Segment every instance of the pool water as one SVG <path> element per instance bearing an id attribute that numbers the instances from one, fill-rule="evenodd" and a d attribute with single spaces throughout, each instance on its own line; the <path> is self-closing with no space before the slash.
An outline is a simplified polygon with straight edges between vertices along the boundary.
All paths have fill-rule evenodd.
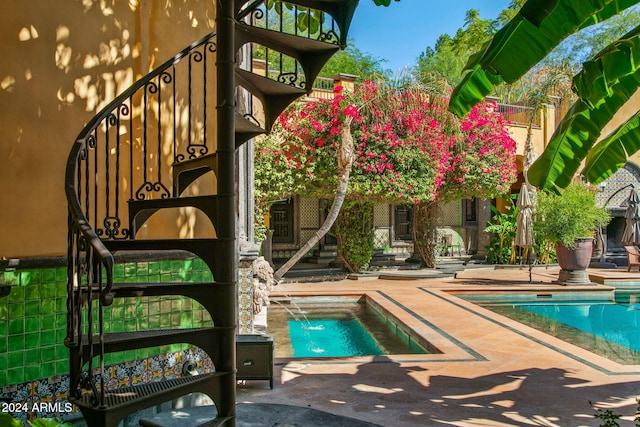
<path id="1" fill-rule="evenodd" d="M 363 300 L 349 299 L 333 299 L 324 301 L 306 297 L 291 301 L 271 303 L 268 310 L 268 331 L 274 335 L 276 357 L 310 358 L 323 357 L 340 357 L 371 356 L 387 354 L 424 354 L 429 352 L 415 342 L 409 335 L 390 326 L 388 320 Z"/>
<path id="2" fill-rule="evenodd" d="M 539 330 L 622 364 L 640 364 L 640 306 L 635 295 L 623 294 L 616 296 L 615 301 L 554 301 L 534 302 L 530 301 L 504 302 L 508 296 L 502 294 L 494 296 L 494 303 L 484 297 L 480 303 L 482 306 Z M 473 301 L 473 297 L 460 296 Z"/>
<path id="3" fill-rule="evenodd" d="M 345 318 L 341 319 L 330 318 L 322 319 L 296 320 L 291 318 L 288 322 L 290 336 L 293 349 L 293 357 L 310 357 L 329 356 L 340 357 L 353 356 L 376 355 L 385 354 L 380 347 L 359 321 L 354 318 Z"/>

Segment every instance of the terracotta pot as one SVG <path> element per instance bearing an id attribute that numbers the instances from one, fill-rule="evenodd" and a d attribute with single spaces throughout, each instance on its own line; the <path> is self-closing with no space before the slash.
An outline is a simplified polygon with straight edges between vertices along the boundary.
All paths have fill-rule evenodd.
<path id="1" fill-rule="evenodd" d="M 558 282 L 562 284 L 572 285 L 589 284 L 591 283 L 586 269 L 590 263 L 593 250 L 593 237 L 577 239 L 575 249 L 566 248 L 560 241 L 556 245 L 556 252 L 558 263 L 561 268 Z"/>

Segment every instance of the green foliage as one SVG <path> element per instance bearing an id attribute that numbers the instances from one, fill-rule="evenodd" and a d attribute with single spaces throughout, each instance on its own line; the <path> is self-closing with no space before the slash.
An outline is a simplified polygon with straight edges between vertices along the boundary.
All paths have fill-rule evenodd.
<path id="1" fill-rule="evenodd" d="M 71 423 L 65 422 L 59 418 L 38 418 L 27 422 L 30 427 L 73 427 Z M 7 413 L 0 412 L 0 426 L 5 427 L 24 427 L 24 424 L 19 420 L 14 418 Z"/>
<path id="2" fill-rule="evenodd" d="M 595 192 L 580 183 L 572 183 L 559 194 L 542 192 L 537 195 L 534 228 L 539 235 L 553 242 L 561 242 L 569 248 L 575 247 L 576 238 L 591 237 L 600 226 L 604 226 L 609 222 L 610 217 L 606 209 L 596 206 Z"/>
<path id="3" fill-rule="evenodd" d="M 449 84 L 453 85 L 460 80 L 466 60 L 472 53 L 480 50 L 495 32 L 496 21 L 481 19 L 477 10 L 472 9 L 466 12 L 465 23 L 465 28 L 459 28 L 453 37 L 447 34 L 441 35 L 437 40 L 435 47 L 428 47 L 419 56 L 416 68 L 417 78 L 423 82 L 428 81 L 434 75 L 446 78 Z"/>
<path id="4" fill-rule="evenodd" d="M 535 0 L 529 0 L 507 25 L 499 30 L 487 46 L 471 57 L 465 69 L 466 73 L 462 81 L 453 92 L 449 109 L 461 117 L 476 103 L 492 92 L 495 86 L 503 82 L 511 83 L 517 80 L 540 61 L 565 38 L 581 29 L 610 18 L 639 1 L 627 0 L 612 1 L 603 7 L 602 2 L 591 0 L 582 0 L 579 8 L 575 0 L 559 0 L 555 2 L 543 2 Z"/>
<path id="5" fill-rule="evenodd" d="M 534 230 L 535 242 L 534 247 L 534 251 L 537 255 L 537 262 L 540 264 L 551 264 L 556 262 L 555 242 L 552 242 L 545 238 Z"/>
<path id="6" fill-rule="evenodd" d="M 503 28 L 498 31 L 486 47 L 471 56 L 462 81 L 453 92 L 449 108 L 460 116 L 505 82 L 511 85 L 535 67 L 554 68 L 560 64 L 574 66 L 583 63 L 583 70 L 575 77 L 573 87 L 579 98 L 560 123 L 542 155 L 529 170 L 529 181 L 538 188 L 555 191 L 568 185 L 586 158 L 586 165 L 582 175 L 595 184 L 604 180 L 626 163 L 628 157 L 640 149 L 640 121 L 636 115 L 603 140 L 600 134 L 639 86 L 637 67 L 640 43 L 637 28 L 616 41 L 612 40 L 636 25 L 640 12 L 639 0 L 617 0 L 608 2 L 563 0 L 551 2 L 528 0 Z M 585 62 L 586 58 L 592 56 L 596 49 L 602 49 L 593 59 Z"/>
<path id="7" fill-rule="evenodd" d="M 640 12 L 640 6 L 633 6 L 617 15 L 616 15 L 605 21 L 589 27 L 585 28 L 569 37 L 559 44 L 543 61 L 545 63 L 549 65 L 561 63 L 568 59 L 573 66 L 580 66 L 591 58 L 598 52 L 615 41 L 621 34 L 625 34 L 637 25 Z"/>
<path id="8" fill-rule="evenodd" d="M 602 421 L 599 427 L 621 427 L 617 420 L 621 419 L 621 415 L 615 413 L 610 409 L 605 410 L 603 409 L 595 409 L 596 413 L 594 414 L 594 418 Z"/>
<path id="9" fill-rule="evenodd" d="M 334 225 L 335 234 L 338 240 L 338 248 L 339 254 L 344 260 L 349 271 L 358 273 L 365 272 L 368 267 L 374 251 L 373 204 L 364 202 L 352 201 L 345 201 Z"/>
<path id="10" fill-rule="evenodd" d="M 71 423 L 64 422 L 64 421 L 58 418 L 53 418 L 49 419 L 36 419 L 28 422 L 31 427 L 72 427 Z"/>
<path id="11" fill-rule="evenodd" d="M 533 165 L 529 174 L 530 182 L 540 188 L 550 189 L 555 186 L 563 188 L 568 184 L 586 157 L 588 158 L 584 173 L 588 180 L 595 184 L 605 179 L 626 162 L 627 155 L 635 153 L 640 147 L 640 131 L 636 123 L 631 126 L 622 126 L 612 133 L 613 138 L 607 138 L 594 147 L 601 134 L 602 129 L 613 119 L 615 115 L 630 99 L 638 85 L 640 73 L 636 58 L 640 53 L 640 27 L 600 52 L 593 60 L 584 64 L 584 68 L 573 80 L 574 91 L 579 95 L 580 99 L 569 111 L 558 126 L 541 157 Z"/>
<path id="12" fill-rule="evenodd" d="M 618 420 L 622 418 L 622 415 L 619 414 L 610 409 L 606 409 L 595 408 L 592 402 L 589 402 L 595 411 L 594 418 L 601 420 L 600 427 L 620 427 Z M 640 399 L 636 399 L 637 405 L 634 417 L 635 426 L 640 427 Z"/>
<path id="13" fill-rule="evenodd" d="M 500 264 L 508 264 L 512 256 L 513 244 L 517 227 L 517 216 L 518 210 L 512 199 L 509 199 L 511 203 L 505 207 L 506 212 L 502 212 L 493 206 L 491 207 L 493 214 L 492 220 L 487 225 L 484 231 L 493 234 L 490 244 L 487 248 L 487 261 L 491 263 Z"/>
<path id="14" fill-rule="evenodd" d="M 23 426 L 22 422 L 14 418 L 10 415 L 8 413 L 0 412 L 0 425 L 4 427 L 23 427 Z"/>
<path id="15" fill-rule="evenodd" d="M 599 142 L 587 155 L 585 161 L 585 166 L 582 172 L 589 182 L 596 185 L 602 182 L 612 175 L 627 162 L 627 156 L 640 150 L 640 111 L 638 111 L 623 124 Z"/>
<path id="16" fill-rule="evenodd" d="M 288 167 L 288 160 L 285 153 L 280 149 L 287 136 L 282 128 L 276 126 L 268 137 L 259 139 L 256 143 L 255 156 L 254 179 L 255 185 L 254 190 L 255 208 L 257 227 L 263 227 L 263 216 L 269 213 L 269 209 L 274 202 L 287 199 L 294 195 L 304 191 L 304 184 L 307 180 L 305 169 Z"/>
<path id="17" fill-rule="evenodd" d="M 361 79 L 369 79 L 380 78 L 388 75 L 389 71 L 384 69 L 383 64 L 388 60 L 374 57 L 369 54 L 363 52 L 355 46 L 355 41 L 350 39 L 347 48 L 338 52 L 331 57 L 320 72 L 319 76 L 326 77 L 332 77 L 338 74 L 350 74 L 358 76 Z"/>

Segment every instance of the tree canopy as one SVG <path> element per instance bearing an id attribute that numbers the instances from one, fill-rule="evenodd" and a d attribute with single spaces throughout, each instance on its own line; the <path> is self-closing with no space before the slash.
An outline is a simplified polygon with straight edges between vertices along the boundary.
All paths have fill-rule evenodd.
<path id="1" fill-rule="evenodd" d="M 256 143 L 256 180 L 257 194 L 265 201 L 283 199 L 295 194 L 303 194 L 318 197 L 332 197 L 337 181 L 337 149 L 341 135 L 339 126 L 346 115 L 353 118 L 352 131 L 355 148 L 354 168 L 349 183 L 348 198 L 377 202 L 398 203 L 423 203 L 435 200 L 452 200 L 470 197 L 486 197 L 505 193 L 515 178 L 515 143 L 508 133 L 504 119 L 492 103 L 480 104 L 464 119 L 457 119 L 446 110 L 447 98 L 435 96 L 415 87 L 399 91 L 383 85 L 367 82 L 354 91 L 345 93 L 338 87 L 333 99 L 313 101 L 299 104 L 283 113 L 272 135 Z"/>
<path id="2" fill-rule="evenodd" d="M 384 69 L 384 65 L 387 61 L 384 59 L 375 57 L 370 54 L 363 52 L 357 48 L 355 40 L 350 39 L 347 47 L 333 55 L 329 61 L 324 66 L 319 75 L 323 77 L 332 77 L 340 73 L 356 75 L 362 79 L 377 79 L 387 76 L 390 72 Z"/>

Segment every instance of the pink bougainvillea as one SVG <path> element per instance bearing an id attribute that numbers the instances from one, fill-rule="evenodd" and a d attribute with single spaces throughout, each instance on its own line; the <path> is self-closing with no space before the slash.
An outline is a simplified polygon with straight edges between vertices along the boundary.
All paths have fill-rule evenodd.
<path id="1" fill-rule="evenodd" d="M 379 86 L 371 82 L 367 82 L 350 92 L 336 86 L 333 99 L 325 99 L 299 104 L 280 115 L 279 128 L 257 146 L 256 163 L 256 182 L 265 192 L 272 191 L 269 186 L 278 184 L 279 197 L 285 196 L 289 185 L 289 194 L 302 193 L 319 197 L 331 197 L 337 178 L 337 150 L 341 136 L 340 125 L 348 116 L 354 120 L 351 127 L 356 153 L 350 178 L 348 197 L 368 201 L 392 203 L 418 203 L 439 200 L 453 200 L 472 197 L 482 198 L 505 193 L 516 177 L 515 154 L 515 143 L 508 133 L 504 118 L 491 103 L 479 104 L 464 119 L 457 119 L 447 111 L 448 100 L 416 89 L 406 90 L 381 90 Z"/>

